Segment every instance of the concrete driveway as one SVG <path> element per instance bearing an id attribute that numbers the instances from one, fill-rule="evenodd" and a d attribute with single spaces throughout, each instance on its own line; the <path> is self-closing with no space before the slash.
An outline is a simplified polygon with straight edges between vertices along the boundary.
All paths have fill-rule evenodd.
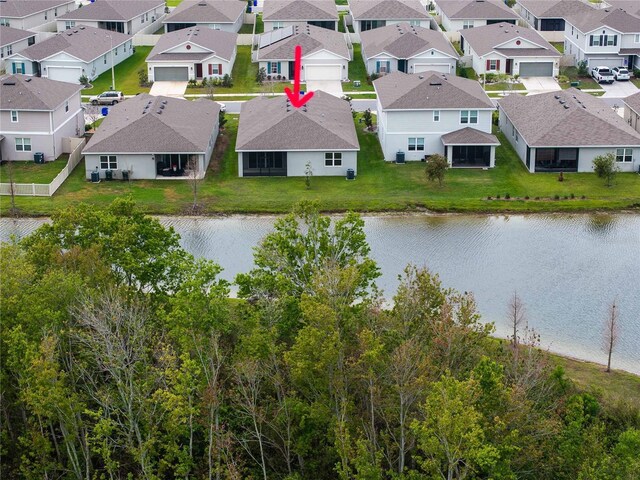
<path id="1" fill-rule="evenodd" d="M 153 83 L 153 84 L 149 93 L 152 95 L 157 96 L 182 97 L 186 90 L 188 82 L 184 81 L 157 81 Z"/>
<path id="2" fill-rule="evenodd" d="M 342 85 L 340 81 L 307 81 L 306 84 L 307 91 L 314 91 L 321 90 L 332 95 L 339 97 L 343 95 Z"/>
<path id="3" fill-rule="evenodd" d="M 557 82 L 553 77 L 521 77 L 520 80 L 530 94 L 540 93 L 552 91 L 558 91 L 562 89 Z"/>
<path id="4" fill-rule="evenodd" d="M 612 98 L 624 98 L 628 96 L 638 92 L 639 90 L 632 82 L 628 81 L 615 81 L 611 84 L 601 84 L 602 89 L 605 90 L 603 97 Z"/>

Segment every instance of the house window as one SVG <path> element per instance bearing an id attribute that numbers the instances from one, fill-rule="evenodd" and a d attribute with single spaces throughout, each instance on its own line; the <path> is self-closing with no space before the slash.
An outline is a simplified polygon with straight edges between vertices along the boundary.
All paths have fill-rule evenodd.
<path id="1" fill-rule="evenodd" d="M 31 145 L 31 139 L 29 138 L 15 138 L 15 147 L 16 151 L 27 151 L 27 152 L 32 150 Z"/>
<path id="2" fill-rule="evenodd" d="M 65 112 L 68 112 L 69 110 L 69 102 L 67 101 L 65 101 Z"/>
<path id="3" fill-rule="evenodd" d="M 220 64 L 210 64 L 211 68 L 211 70 L 210 74 L 213 75 L 218 75 L 221 73 L 220 70 Z"/>
<path id="4" fill-rule="evenodd" d="M 145 15 L 145 21 L 148 21 L 149 19 L 149 15 L 148 11 Z"/>
<path id="5" fill-rule="evenodd" d="M 340 152 L 329 152 L 325 153 L 325 166 L 330 167 L 337 167 L 342 166 L 342 153 Z"/>
<path id="6" fill-rule="evenodd" d="M 48 13 L 46 10 L 44 13 L 44 20 L 47 20 L 48 18 Z"/>
<path id="7" fill-rule="evenodd" d="M 616 162 L 632 162 L 633 158 L 633 154 L 632 156 L 633 150 L 630 148 L 620 148 L 616 150 Z"/>
<path id="8" fill-rule="evenodd" d="M 433 121 L 435 122 L 439 122 L 440 120 L 440 111 L 438 110 L 434 110 L 433 113 Z"/>
<path id="9" fill-rule="evenodd" d="M 106 66 L 107 60 L 107 55 L 105 55 L 107 54 L 103 55 L 103 61 Z"/>
<path id="10" fill-rule="evenodd" d="M 514 136 L 515 142 L 516 143 L 520 142 L 519 141 L 519 136 L 517 131 L 516 131 Z"/>
<path id="11" fill-rule="evenodd" d="M 376 64 L 376 73 L 383 74 L 389 73 L 390 71 L 390 61 L 377 61 Z"/>
<path id="12" fill-rule="evenodd" d="M 57 16 L 57 8 L 55 8 L 54 11 L 54 16 L 58 17 Z"/>
<path id="13" fill-rule="evenodd" d="M 13 63 L 13 64 L 15 68 L 15 73 L 20 74 L 25 74 L 24 63 L 20 62 L 15 62 L 17 63 Z"/>
<path id="14" fill-rule="evenodd" d="M 617 43 L 617 36 L 615 35 L 608 35 L 610 36 L 605 36 L 607 46 L 615 46 Z"/>
<path id="15" fill-rule="evenodd" d="M 634 43 L 640 43 L 640 34 L 635 34 L 634 37 Z"/>
<path id="16" fill-rule="evenodd" d="M 410 19 L 409 24 L 412 26 L 420 26 L 420 20 L 411 20 Z"/>
<path id="17" fill-rule="evenodd" d="M 75 27 L 75 21 L 65 21 L 65 28 L 66 30 L 71 29 Z"/>
<path id="18" fill-rule="evenodd" d="M 465 20 L 463 23 L 463 29 L 469 29 L 474 27 L 474 21 L 472 20 Z"/>
<path id="19" fill-rule="evenodd" d="M 591 35 L 590 38 L 590 46 L 600 46 L 600 36 L 598 35 Z"/>
<path id="20" fill-rule="evenodd" d="M 18 121 L 18 112 L 16 111 L 11 111 L 11 122 L 13 123 L 17 123 Z"/>
<path id="21" fill-rule="evenodd" d="M 408 142 L 408 150 L 411 151 L 424 151 L 424 138 L 422 137 L 409 137 Z"/>
<path id="22" fill-rule="evenodd" d="M 283 28 L 284 26 L 283 22 L 279 21 L 275 21 L 277 22 L 273 22 L 273 30 L 275 30 Z"/>
<path id="23" fill-rule="evenodd" d="M 4 58 L 4 48 L 0 47 L 0 58 Z"/>
<path id="24" fill-rule="evenodd" d="M 112 170 L 117 169 L 117 157 L 114 155 L 102 155 L 104 156 L 100 156 L 100 168 L 103 170 Z"/>
<path id="25" fill-rule="evenodd" d="M 9 45 L 6 47 L 7 55 L 8 56 L 12 54 L 12 45 Z"/>
<path id="26" fill-rule="evenodd" d="M 478 111 L 476 110 L 461 110 L 460 115 L 460 123 L 463 124 L 477 124 L 478 122 Z"/>
<path id="27" fill-rule="evenodd" d="M 141 23 L 144 23 L 144 13 L 141 17 Z"/>
<path id="28" fill-rule="evenodd" d="M 116 56 L 118 55 L 117 50 L 118 52 L 118 47 L 115 47 L 114 51 Z"/>
<path id="29" fill-rule="evenodd" d="M 216 30 L 221 30 L 221 25 L 219 24 L 213 23 L 215 24 L 210 24 L 210 28 Z"/>
<path id="30" fill-rule="evenodd" d="M 493 59 L 495 60 L 488 60 L 489 68 L 488 70 L 493 71 L 497 70 L 497 60 Z"/>
<path id="31" fill-rule="evenodd" d="M 270 73 L 273 74 L 277 74 L 279 70 L 279 62 L 271 62 L 271 69 Z"/>
<path id="32" fill-rule="evenodd" d="M 0 25 L 9 26 L 10 26 L 10 22 L 9 19 L 4 18 L 0 18 Z"/>

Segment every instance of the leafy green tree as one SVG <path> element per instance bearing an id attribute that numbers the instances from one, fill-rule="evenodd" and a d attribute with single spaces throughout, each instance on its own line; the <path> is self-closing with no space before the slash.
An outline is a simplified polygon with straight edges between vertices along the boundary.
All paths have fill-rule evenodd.
<path id="1" fill-rule="evenodd" d="M 444 182 L 445 174 L 449 167 L 448 160 L 443 156 L 438 154 L 434 154 L 429 156 L 426 161 L 425 166 L 425 173 L 429 181 L 438 181 L 439 186 L 442 186 L 443 182 Z"/>
<path id="2" fill-rule="evenodd" d="M 619 171 L 619 169 L 616 164 L 616 157 L 614 153 L 609 153 L 597 156 L 593 160 L 593 165 L 594 171 L 599 178 L 604 178 L 606 181 L 606 185 L 610 187 L 616 175 Z"/>
<path id="3" fill-rule="evenodd" d="M 261 85 L 265 82 L 267 75 L 266 69 L 264 67 L 260 67 L 256 74 L 256 84 Z"/>

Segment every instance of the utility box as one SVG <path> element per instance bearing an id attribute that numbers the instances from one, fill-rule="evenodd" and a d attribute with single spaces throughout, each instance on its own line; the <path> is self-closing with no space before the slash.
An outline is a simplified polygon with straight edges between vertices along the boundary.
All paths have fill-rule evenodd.
<path id="1" fill-rule="evenodd" d="M 398 151 L 396 154 L 396 159 L 395 163 L 398 164 L 404 164 L 405 162 L 405 153 L 401 151 Z"/>
<path id="2" fill-rule="evenodd" d="M 99 183 L 100 181 L 100 175 L 99 171 L 96 170 L 91 172 L 91 182 L 94 183 Z"/>
<path id="3" fill-rule="evenodd" d="M 129 171 L 127 170 L 122 170 L 122 180 L 125 181 L 129 180 Z"/>
<path id="4" fill-rule="evenodd" d="M 346 179 L 349 180 L 354 180 L 355 178 L 355 170 L 350 168 L 348 170 L 347 168 Z"/>
<path id="5" fill-rule="evenodd" d="M 109 181 L 113 179 L 113 171 L 111 170 L 105 170 L 105 180 Z"/>
<path id="6" fill-rule="evenodd" d="M 45 162 L 44 157 L 44 153 L 42 152 L 35 152 L 34 155 L 34 162 L 37 164 L 44 164 Z"/>

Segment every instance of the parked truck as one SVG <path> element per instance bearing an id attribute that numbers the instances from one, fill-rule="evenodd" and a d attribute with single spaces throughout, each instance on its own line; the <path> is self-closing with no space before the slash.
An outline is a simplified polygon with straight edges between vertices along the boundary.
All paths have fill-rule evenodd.
<path id="1" fill-rule="evenodd" d="M 612 71 L 608 67 L 604 66 L 597 66 L 592 68 L 591 74 L 594 79 L 599 83 L 608 83 L 610 84 L 614 82 L 614 75 Z"/>

